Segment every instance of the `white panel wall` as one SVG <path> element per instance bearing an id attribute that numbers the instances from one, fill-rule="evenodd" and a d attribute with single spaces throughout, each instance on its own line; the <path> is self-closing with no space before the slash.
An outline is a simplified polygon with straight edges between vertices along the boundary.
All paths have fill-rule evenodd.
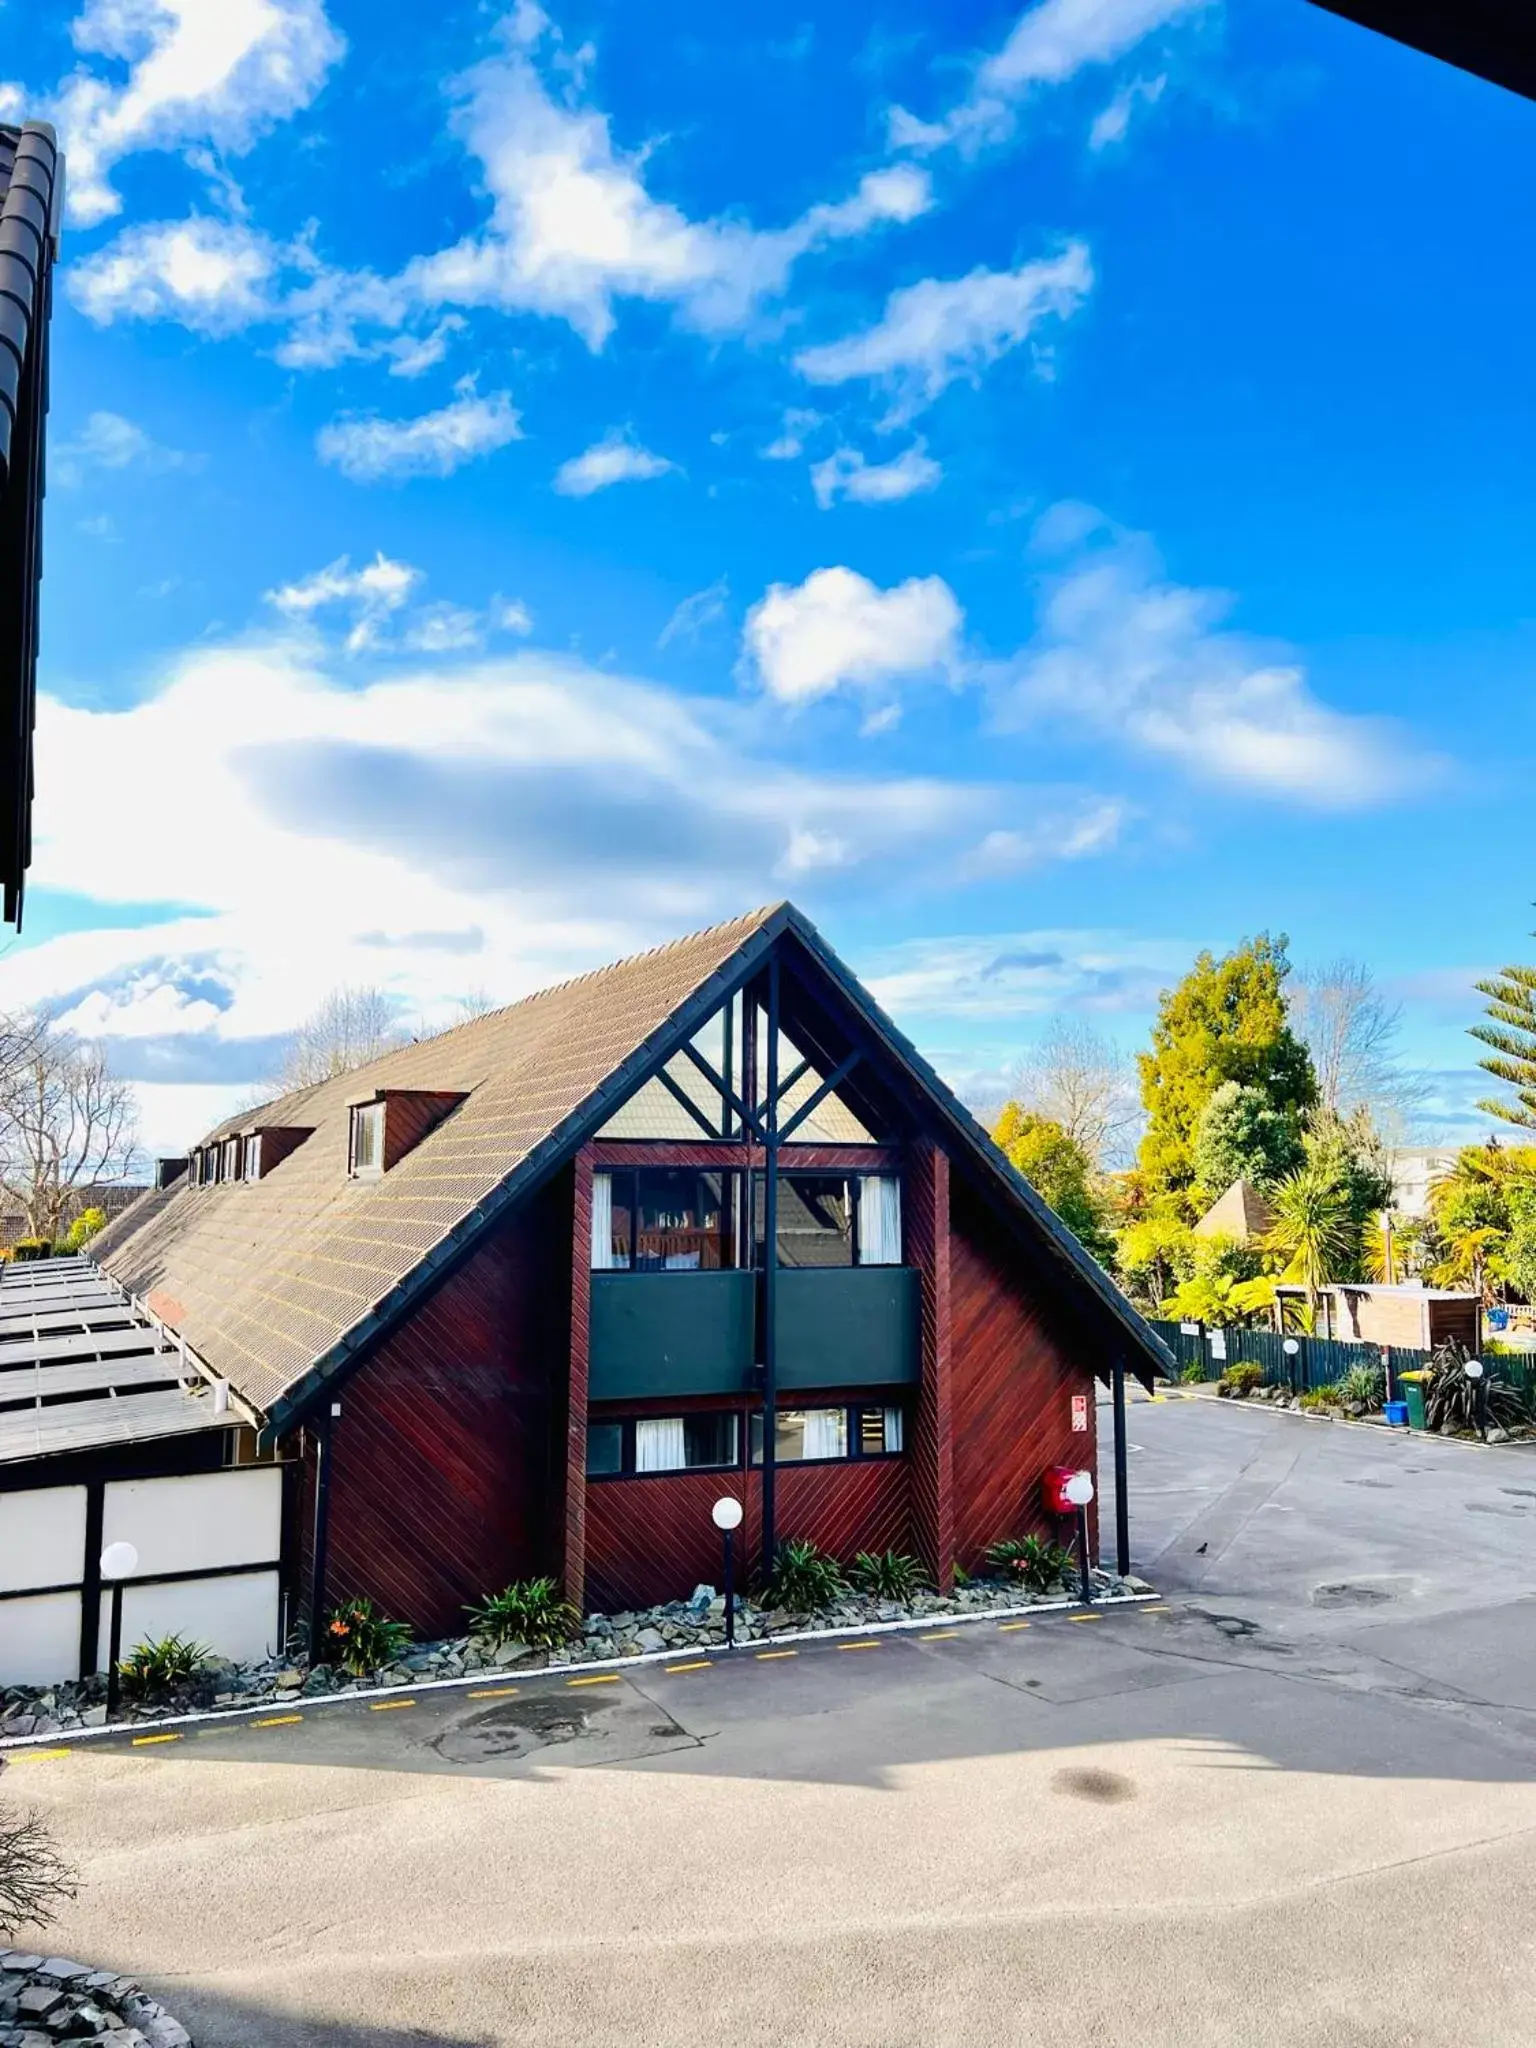
<path id="1" fill-rule="evenodd" d="M 76 1592 L 0 1601 L 0 1685 L 52 1684 L 77 1675 L 80 1654 L 81 1596 Z"/>
<path id="2" fill-rule="evenodd" d="M 201 1571 L 277 1559 L 281 1546 L 281 1473 L 276 1466 L 110 1483 L 105 1490 L 103 1546 L 122 1539 L 131 1542 L 139 1553 L 138 1575 Z"/>
<path id="3" fill-rule="evenodd" d="M 84 1574 L 86 1488 L 77 1486 L 0 1493 L 0 1592 L 77 1583 Z M 4 1630 L 4 1612 L 0 1609 L 0 1631 Z"/>
<path id="4" fill-rule="evenodd" d="M 154 1586 L 125 1585 L 123 1603 L 122 1654 L 126 1657 L 137 1644 L 173 1633 L 192 1640 L 233 1661 L 259 1661 L 277 1648 L 279 1613 L 279 1577 L 274 1571 L 204 1581 Z M 110 1594 L 103 1590 L 98 1666 L 105 1670 L 109 1651 Z"/>

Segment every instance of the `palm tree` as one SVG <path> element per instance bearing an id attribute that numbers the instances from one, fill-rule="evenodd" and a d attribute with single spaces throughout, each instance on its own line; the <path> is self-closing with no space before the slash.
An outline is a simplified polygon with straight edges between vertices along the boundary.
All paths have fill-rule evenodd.
<path id="1" fill-rule="evenodd" d="M 1273 1186 L 1268 1195 L 1275 1221 L 1264 1241 L 1264 1250 L 1285 1260 L 1279 1279 L 1305 1286 L 1309 1327 L 1314 1326 L 1321 1290 L 1348 1264 L 1354 1252 L 1356 1233 L 1347 1192 L 1339 1183 L 1331 1163 L 1314 1155 L 1302 1167 Z"/>

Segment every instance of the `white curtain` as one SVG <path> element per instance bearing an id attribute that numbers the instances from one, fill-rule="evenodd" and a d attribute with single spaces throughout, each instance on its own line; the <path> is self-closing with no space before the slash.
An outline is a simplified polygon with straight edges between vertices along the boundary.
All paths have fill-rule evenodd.
<path id="1" fill-rule="evenodd" d="M 804 1457 L 808 1459 L 842 1458 L 847 1455 L 847 1416 L 845 1410 L 828 1408 L 805 1411 Z"/>
<path id="2" fill-rule="evenodd" d="M 884 1447 L 887 1454 L 899 1453 L 903 1448 L 903 1415 L 901 1409 L 888 1407 L 884 1411 Z"/>
<path id="3" fill-rule="evenodd" d="M 867 1176 L 860 1179 L 859 1210 L 859 1237 L 860 1263 L 868 1265 L 899 1265 L 902 1260 L 902 1240 L 900 1182 L 895 1176 Z"/>
<path id="4" fill-rule="evenodd" d="M 613 1212 L 612 1191 L 612 1175 L 605 1173 L 594 1173 L 592 1183 L 591 1229 L 591 1266 L 593 1270 L 611 1269 L 614 1264 L 612 1233 Z"/>
<path id="5" fill-rule="evenodd" d="M 683 1417 L 636 1421 L 636 1473 L 680 1470 L 685 1468 L 685 1427 Z"/>

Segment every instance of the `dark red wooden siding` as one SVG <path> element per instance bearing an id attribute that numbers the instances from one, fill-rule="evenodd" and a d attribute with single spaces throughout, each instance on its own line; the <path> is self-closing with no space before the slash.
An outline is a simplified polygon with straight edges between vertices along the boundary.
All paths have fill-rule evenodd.
<path id="1" fill-rule="evenodd" d="M 427 1637 L 461 1630 L 464 1605 L 514 1579 L 561 1567 L 557 1517 L 563 1503 L 564 1403 L 551 1397 L 565 1383 L 569 1346 L 571 1176 L 567 1172 L 494 1234 L 345 1381 L 333 1437 L 327 1603 L 361 1592 Z"/>
<path id="2" fill-rule="evenodd" d="M 742 1500 L 746 1513 L 737 1541 L 738 1566 L 749 1580 L 758 1571 L 761 1534 L 761 1475 L 738 1471 L 683 1474 L 591 1482 L 587 1487 L 586 1544 L 588 1604 L 597 1612 L 640 1607 L 686 1596 L 698 1582 L 721 1586 L 723 1571 L 722 1539 L 711 1521 L 712 1504 L 726 1493 Z M 911 1548 L 908 1467 L 903 1459 L 778 1467 L 778 1517 L 782 1538 L 805 1538 L 849 1564 L 857 1551 Z"/>
<path id="3" fill-rule="evenodd" d="M 957 1178 L 952 1187 L 950 1258 L 953 1463 L 956 1557 L 968 1569 L 974 1569 L 989 1543 L 1033 1530 L 1064 1538 L 1064 1531 L 1042 1514 L 1040 1480 L 1046 1467 L 1057 1463 L 1096 1469 L 1093 1363 L 1052 1314 L 1045 1288 L 1032 1274 L 1029 1260 L 964 1182 Z M 1088 1431 L 1075 1434 L 1071 1427 L 1071 1395 L 1087 1395 Z"/>
<path id="4" fill-rule="evenodd" d="M 912 1526 L 914 1545 L 938 1587 L 947 1591 L 952 1584 L 954 1556 L 952 1330 L 952 1293 L 950 1227 L 950 1162 L 943 1152 L 925 1141 L 915 1146 L 906 1180 L 904 1208 L 907 1259 L 922 1272 L 921 1376 L 910 1443 Z"/>

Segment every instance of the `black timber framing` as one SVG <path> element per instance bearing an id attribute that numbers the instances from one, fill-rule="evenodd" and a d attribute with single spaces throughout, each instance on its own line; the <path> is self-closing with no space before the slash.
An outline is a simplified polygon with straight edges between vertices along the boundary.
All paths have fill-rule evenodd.
<path id="1" fill-rule="evenodd" d="M 1313 0 L 1313 5 L 1521 95 L 1536 99 L 1536 9 L 1523 0 L 1420 0 Z"/>

